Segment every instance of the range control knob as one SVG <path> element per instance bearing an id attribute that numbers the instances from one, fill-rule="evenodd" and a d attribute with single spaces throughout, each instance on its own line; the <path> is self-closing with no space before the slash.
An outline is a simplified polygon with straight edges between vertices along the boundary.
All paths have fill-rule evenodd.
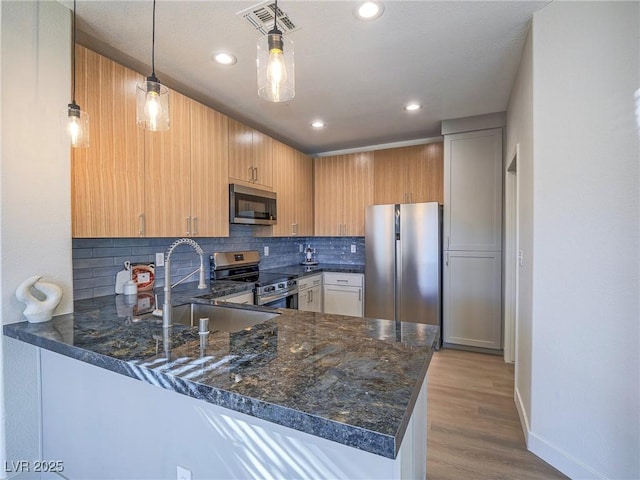
<path id="1" fill-rule="evenodd" d="M 271 285 L 272 286 L 268 286 L 264 288 L 264 291 L 267 292 L 271 292 L 275 290 L 275 286 Z"/>
<path id="2" fill-rule="evenodd" d="M 278 288 L 285 288 L 285 284 L 283 283 L 279 283 L 278 286 Z"/>

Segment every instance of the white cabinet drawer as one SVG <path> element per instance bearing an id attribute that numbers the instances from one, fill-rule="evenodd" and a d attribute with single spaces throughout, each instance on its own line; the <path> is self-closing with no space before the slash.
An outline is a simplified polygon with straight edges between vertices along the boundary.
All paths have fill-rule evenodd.
<path id="1" fill-rule="evenodd" d="M 364 277 L 362 274 L 346 273 L 324 272 L 324 285 L 338 285 L 347 286 L 362 287 L 364 282 Z"/>
<path id="2" fill-rule="evenodd" d="M 314 287 L 321 286 L 322 284 L 322 274 L 316 274 L 318 275 L 313 275 L 302 277 L 297 278 L 298 290 L 303 290 Z"/>

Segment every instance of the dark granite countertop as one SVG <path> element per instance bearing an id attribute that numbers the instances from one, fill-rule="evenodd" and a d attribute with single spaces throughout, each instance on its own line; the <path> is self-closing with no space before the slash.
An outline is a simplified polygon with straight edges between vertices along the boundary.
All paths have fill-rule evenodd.
<path id="1" fill-rule="evenodd" d="M 161 319 L 123 305 L 122 295 L 75 302 L 75 313 L 55 317 L 49 322 L 34 324 L 25 322 L 3 325 L 5 335 L 112 371 L 227 408 L 389 458 L 395 458 L 427 370 L 435 346 L 438 328 L 430 325 L 343 316 L 284 309 L 267 309 L 280 314 L 274 318 L 236 333 L 211 332 L 205 345 L 201 345 L 198 329 L 176 324 L 165 332 Z M 216 295 L 229 295 L 236 288 L 247 290 L 245 285 L 214 285 L 212 293 L 181 285 L 174 291 L 174 305 L 208 293 L 199 303 L 226 303 L 213 300 Z M 266 309 L 238 305 L 233 308 Z"/>
<path id="2" fill-rule="evenodd" d="M 327 264 L 309 265 L 295 264 L 286 266 L 273 268 L 264 270 L 265 272 L 272 273 L 282 273 L 290 275 L 294 275 L 301 277 L 315 274 L 325 272 L 350 273 L 355 273 L 364 274 L 365 270 L 365 265 L 335 264 Z"/>

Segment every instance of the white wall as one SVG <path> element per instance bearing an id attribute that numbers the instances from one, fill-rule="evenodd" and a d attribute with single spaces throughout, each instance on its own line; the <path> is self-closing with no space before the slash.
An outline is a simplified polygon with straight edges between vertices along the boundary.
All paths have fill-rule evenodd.
<path id="1" fill-rule="evenodd" d="M 532 328 L 533 274 L 534 253 L 533 248 L 533 94 L 532 36 L 530 31 L 524 46 L 520 64 L 510 97 L 507 113 L 505 164 L 509 165 L 516 152 L 516 147 L 519 143 L 519 153 L 517 161 L 518 188 L 519 192 L 518 213 L 518 234 L 519 248 L 523 253 L 523 263 L 519 270 L 518 320 L 515 353 L 515 399 L 525 432 L 529 431 L 531 408 Z"/>
<path id="2" fill-rule="evenodd" d="M 533 133 L 533 147 L 521 149 L 533 155 L 533 163 L 519 160 L 518 172 L 525 184 L 520 198 L 533 203 L 524 213 L 524 239 L 533 234 L 533 283 L 525 290 L 521 284 L 521 304 L 525 318 L 520 317 L 527 331 L 527 315 L 531 316 L 531 354 L 518 365 L 518 387 L 526 397 L 526 374 L 531 377 L 528 448 L 573 478 L 640 479 L 640 398 L 639 263 L 640 194 L 638 129 L 634 121 L 634 93 L 640 86 L 639 42 L 640 20 L 639 2 L 554 2 L 534 15 L 532 30 L 532 73 L 525 55 L 509 110 L 511 141 L 529 142 Z M 530 128 L 528 81 L 526 77 L 533 78 L 533 132 Z M 532 166 L 532 171 L 521 171 L 520 164 Z M 526 192 L 531 174 L 533 191 Z M 530 307 L 523 304 L 532 295 Z M 531 273 L 524 271 L 524 281 Z"/>
<path id="3" fill-rule="evenodd" d="M 1 64 L 1 126 L 2 148 L 0 154 L 0 285 L 1 293 L 0 324 L 22 321 L 24 305 L 17 301 L 14 292 L 19 283 L 31 275 L 42 274 L 48 280 L 58 283 L 63 289 L 63 299 L 55 314 L 73 311 L 72 285 L 69 147 L 61 133 L 63 111 L 70 98 L 70 11 L 58 2 L 46 1 L 4 1 L 0 2 Z M 3 394 L 0 398 L 0 466 L 6 461 L 38 458 L 40 446 L 38 358 L 33 349 L 3 336 L 0 345 L 0 390 Z M 0 476 L 9 475 L 3 467 Z"/>

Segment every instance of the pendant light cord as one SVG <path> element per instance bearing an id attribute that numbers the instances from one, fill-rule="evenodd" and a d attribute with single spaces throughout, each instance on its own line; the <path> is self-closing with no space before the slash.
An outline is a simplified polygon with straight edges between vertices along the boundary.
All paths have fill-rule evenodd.
<path id="1" fill-rule="evenodd" d="M 73 104 L 77 103 L 76 102 L 76 96 L 75 98 L 76 90 L 76 30 L 76 0 L 74 0 L 73 5 L 73 18 L 72 41 L 72 47 L 73 51 L 72 60 L 72 96 Z"/>
<path id="2" fill-rule="evenodd" d="M 277 0 L 275 0 L 275 4 L 274 19 L 274 25 L 273 30 L 277 30 L 277 25 L 276 21 L 278 12 Z"/>
<path id="3" fill-rule="evenodd" d="M 152 76 L 155 77 L 155 18 L 156 4 L 156 0 L 153 0 L 153 10 L 152 31 Z"/>

